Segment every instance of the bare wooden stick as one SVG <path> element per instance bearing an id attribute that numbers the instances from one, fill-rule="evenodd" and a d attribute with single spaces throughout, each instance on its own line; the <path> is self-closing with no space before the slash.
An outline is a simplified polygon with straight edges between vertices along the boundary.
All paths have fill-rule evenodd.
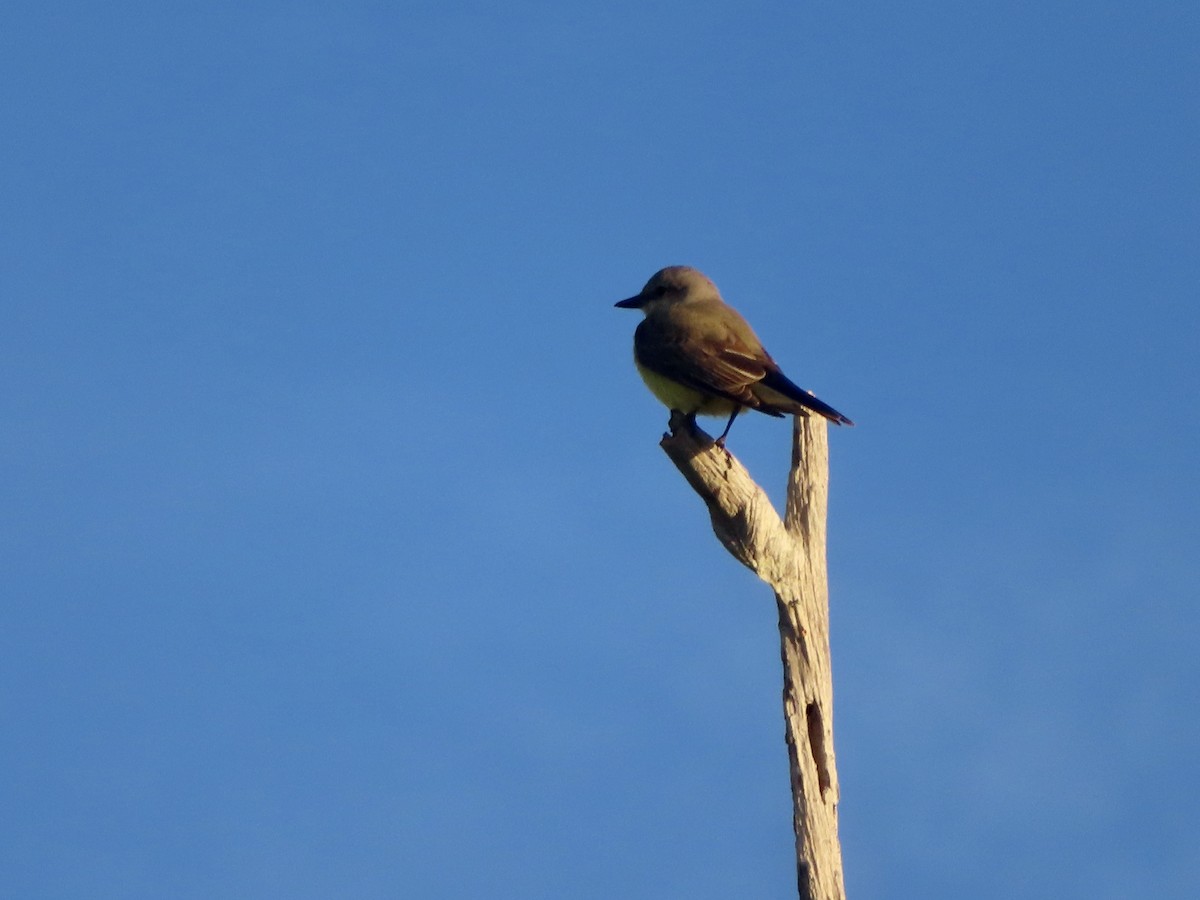
<path id="1" fill-rule="evenodd" d="M 660 445 L 708 507 L 715 535 L 730 553 L 769 585 L 776 596 L 784 677 L 783 702 L 792 791 L 799 895 L 803 900 L 844 900 L 843 872 L 837 829 L 838 784 L 832 736 L 832 677 L 829 646 L 826 526 L 828 491 L 828 446 L 826 422 L 817 416 L 794 418 L 792 466 L 789 478 L 785 521 L 781 521 L 766 495 L 736 458 L 695 425 L 695 420 L 674 412 Z"/>

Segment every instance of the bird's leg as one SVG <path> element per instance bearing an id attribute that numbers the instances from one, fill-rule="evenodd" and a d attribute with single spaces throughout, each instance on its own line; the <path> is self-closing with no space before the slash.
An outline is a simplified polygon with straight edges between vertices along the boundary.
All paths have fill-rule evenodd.
<path id="1" fill-rule="evenodd" d="M 742 407 L 736 404 L 733 410 L 723 432 L 716 440 L 715 445 L 724 449 L 726 437 L 730 430 L 735 419 L 740 412 Z"/>
<path id="2" fill-rule="evenodd" d="M 685 428 L 690 433 L 695 435 L 698 430 L 695 412 L 687 413 L 677 409 L 671 409 L 671 414 L 668 423 L 668 428 L 672 434 L 676 433 L 678 428 Z"/>

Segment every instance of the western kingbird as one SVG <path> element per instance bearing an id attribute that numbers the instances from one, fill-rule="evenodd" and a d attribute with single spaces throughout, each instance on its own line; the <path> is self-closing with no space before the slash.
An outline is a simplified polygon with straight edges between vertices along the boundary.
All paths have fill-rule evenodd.
<path id="1" fill-rule="evenodd" d="M 837 425 L 853 425 L 852 421 L 787 378 L 740 314 L 723 301 L 715 285 L 697 269 L 675 265 L 656 272 L 637 295 L 616 303 L 615 307 L 641 309 L 646 316 L 634 332 L 634 364 L 650 390 L 668 408 L 690 415 L 730 416 L 717 444 L 722 446 L 737 414 L 751 408 L 772 416 L 816 412 Z"/>

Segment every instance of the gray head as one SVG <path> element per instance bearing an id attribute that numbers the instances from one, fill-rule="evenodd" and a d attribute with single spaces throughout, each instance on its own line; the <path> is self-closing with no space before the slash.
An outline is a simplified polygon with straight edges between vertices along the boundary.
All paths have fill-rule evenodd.
<path id="1" fill-rule="evenodd" d="M 641 309 L 648 313 L 651 305 L 668 304 L 705 299 L 720 299 L 720 295 L 714 283 L 697 269 L 686 266 L 669 266 L 658 271 L 649 280 L 638 295 L 616 303 L 615 307 Z"/>

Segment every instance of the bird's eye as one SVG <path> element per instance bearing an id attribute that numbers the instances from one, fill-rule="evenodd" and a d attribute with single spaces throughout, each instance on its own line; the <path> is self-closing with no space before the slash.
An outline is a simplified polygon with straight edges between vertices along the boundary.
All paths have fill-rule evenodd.
<path id="1" fill-rule="evenodd" d="M 666 294 L 668 290 L 667 285 L 658 285 L 654 291 L 654 295 L 660 297 Z"/>

